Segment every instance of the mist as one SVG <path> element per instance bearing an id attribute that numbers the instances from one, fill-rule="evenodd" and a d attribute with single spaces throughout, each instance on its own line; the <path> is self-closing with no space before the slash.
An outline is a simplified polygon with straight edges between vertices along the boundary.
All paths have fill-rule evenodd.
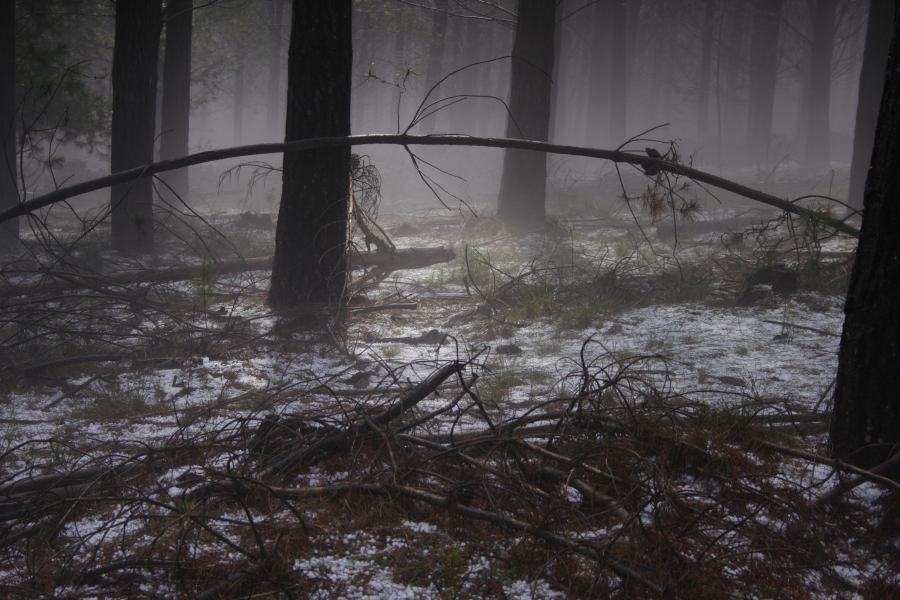
<path id="1" fill-rule="evenodd" d="M 681 160 L 723 175 L 754 176 L 763 182 L 787 171 L 810 181 L 818 190 L 846 200 L 867 16 L 866 3 L 834 1 L 832 20 L 825 23 L 831 38 L 823 42 L 810 2 L 712 2 L 660 0 L 656 2 L 627 2 L 617 11 L 613 3 L 568 1 L 559 6 L 555 45 L 550 142 L 588 147 L 641 149 L 650 143 L 675 144 Z M 506 135 L 515 5 L 512 1 L 470 10 L 463 6 L 428 8 L 401 2 L 356 2 L 353 23 L 352 133 L 446 133 L 495 137 Z M 224 0 L 196 11 L 190 61 L 189 152 L 284 139 L 287 54 L 290 35 L 290 2 Z M 490 208 L 498 191 L 503 152 L 484 149 L 425 149 L 421 157 L 464 181 L 433 171 L 449 193 L 474 206 Z M 274 213 L 281 194 L 277 176 L 248 191 L 250 169 L 219 178 L 239 161 L 191 168 L 191 201 L 215 211 L 229 206 Z M 415 174 L 404 151 L 395 148 L 362 148 L 382 173 L 385 210 L 441 206 Z M 549 201 L 596 195 L 613 172 L 608 164 L 578 158 L 550 156 L 547 187 Z M 102 131 L 99 144 L 85 148 L 64 143 L 53 149 L 59 174 L 73 183 L 104 172 Z M 753 63 L 760 43 L 772 44 L 774 86 L 768 98 L 753 94 L 752 80 L 763 67 Z M 87 84 L 100 91 L 98 102 L 109 102 L 109 50 L 93 49 L 90 69 L 99 76 Z M 27 183 L 29 196 L 51 189 L 54 178 L 36 162 Z M 753 104 L 771 103 L 770 133 L 761 132 Z M 89 27 L 112 30 L 109 16 L 76 14 Z M 165 34 L 161 43 L 158 113 L 163 105 Z M 417 109 L 429 105 L 430 116 L 410 128 Z M 156 151 L 170 133 L 162 130 L 158 118 Z M 773 7 L 779 11 L 767 23 L 755 24 Z M 261 159 L 279 168 L 279 155 Z M 771 40 L 753 40 L 766 31 Z M 814 54 L 828 51 L 830 61 Z M 65 162 L 86 168 L 66 169 Z M 26 156 L 40 163 L 42 154 Z"/>

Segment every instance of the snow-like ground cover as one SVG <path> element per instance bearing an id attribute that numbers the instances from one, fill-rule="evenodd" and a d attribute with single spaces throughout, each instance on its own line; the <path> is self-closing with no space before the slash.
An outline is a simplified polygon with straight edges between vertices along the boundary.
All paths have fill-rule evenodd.
<path id="1" fill-rule="evenodd" d="M 163 367 L 102 364 L 97 375 L 90 366 L 67 378 L 9 389 L 1 406 L 4 484 L 52 470 L 65 471 L 88 466 L 111 455 L 128 456 L 147 447 L 242 432 L 243 422 L 260 423 L 266 414 L 293 415 L 315 414 L 329 420 L 361 405 L 385 403 L 401 384 L 418 382 L 447 360 L 473 358 L 481 376 L 476 389 L 494 415 L 506 420 L 531 410 L 536 402 L 573 395 L 586 369 L 610 378 L 628 357 L 643 357 L 631 371 L 650 386 L 724 408 L 747 406 L 747 412 L 798 413 L 823 410 L 837 365 L 837 349 L 843 316 L 841 297 L 812 291 L 740 307 L 711 292 L 709 302 L 696 300 L 603 308 L 562 327 L 552 306 L 532 318 L 507 320 L 502 312 L 473 313 L 482 300 L 460 281 L 474 266 L 458 262 L 404 273 L 367 292 L 372 300 L 418 300 L 419 310 L 356 315 L 338 343 L 297 333 L 287 317 L 272 315 L 256 297 L 210 303 L 196 321 L 210 327 L 209 314 L 228 315 L 229 323 L 243 322 L 260 341 L 231 352 L 185 356 Z M 335 523 L 336 514 L 313 508 L 300 516 L 310 539 L 299 544 L 290 569 L 303 580 L 304 598 L 449 598 L 446 583 L 404 568 L 404 564 L 424 565 L 432 552 L 436 572 L 453 574 L 459 583 L 453 597 L 499 596 L 510 598 L 563 598 L 541 571 L 508 573 L 488 548 L 467 546 L 449 534 L 452 524 L 408 519 L 377 528 Z M 604 229 L 553 240 L 523 239 L 515 252 L 504 237 L 477 240 L 481 256 L 494 255 L 493 266 L 513 275 L 535 258 L 582 273 L 588 267 L 598 271 L 640 254 L 631 235 Z M 149 508 L 144 515 L 115 505 L 100 514 L 88 512 L 63 524 L 60 535 L 78 546 L 68 560 L 89 565 L 101 545 L 107 562 L 128 559 L 134 549 L 172 544 L 156 525 L 171 509 Z M 214 536 L 196 540 L 187 551 L 192 558 L 211 564 L 246 564 L 238 526 L 277 527 L 299 516 L 283 509 L 267 515 L 228 511 L 212 516 L 206 527 Z M 209 472 L 226 472 L 243 457 L 242 450 L 213 451 L 156 474 L 153 498 L 164 506 L 181 506 Z M 900 584 L 883 559 L 867 561 L 846 544 L 844 561 L 808 575 L 809 590 L 833 591 L 833 577 L 855 598 L 873 577 Z M 815 463 L 787 462 L 767 478 L 807 488 L 811 501 L 838 483 L 833 469 Z M 713 539 L 734 536 L 733 551 L 753 551 L 734 531 L 749 521 L 777 532 L 789 527 L 783 516 L 771 516 L 761 503 L 758 510 L 723 516 L 721 530 L 709 532 Z M 706 484 L 686 477 L 668 484 L 683 499 L 703 507 L 715 493 Z M 13 589 L 30 575 L 22 556 L 12 551 L 0 566 L 0 583 Z M 311 469 L 297 480 L 310 488 L 351 480 L 352 473 Z M 864 483 L 848 495 L 867 511 L 886 501 L 883 489 Z M 171 583 L 141 577 L 134 595 L 163 597 L 175 593 Z M 478 417 L 449 412 L 435 422 L 461 430 L 482 427 Z M 428 232 L 394 236 L 400 246 L 432 246 L 439 237 Z M 615 525 L 576 530 L 577 539 L 596 540 L 621 535 Z M 658 272 L 672 263 L 640 255 L 634 277 Z M 91 597 L 94 588 L 87 582 L 55 588 L 55 596 Z M 650 502 L 637 517 L 648 528 L 659 518 L 659 507 Z M 698 551 L 697 561 L 723 560 L 736 578 L 752 570 Z M 422 401 L 423 412 L 445 406 L 453 391 Z M 414 339 L 433 328 L 448 336 L 439 342 L 415 343 Z M 684 260 L 709 257 L 708 249 L 684 249 Z M 581 501 L 581 493 L 567 485 L 564 497 L 573 506 Z M 515 553 L 517 539 L 497 553 Z M 154 321 L 142 322 L 142 332 L 153 329 Z M 617 590 L 617 576 L 609 574 L 608 583 Z M 768 483 L 758 481 L 760 493 L 768 493 Z M 257 274 L 259 288 L 265 289 L 264 275 Z M 33 473 L 36 463 L 50 466 Z"/>

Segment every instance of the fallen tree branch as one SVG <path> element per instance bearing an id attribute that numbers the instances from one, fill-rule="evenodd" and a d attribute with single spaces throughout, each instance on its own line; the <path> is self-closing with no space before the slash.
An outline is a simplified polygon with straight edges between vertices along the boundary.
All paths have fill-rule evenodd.
<path id="1" fill-rule="evenodd" d="M 881 481 L 883 474 L 890 472 L 900 464 L 900 451 L 889 459 L 868 470 L 854 471 L 859 475 L 855 478 L 842 482 L 817 500 L 815 504 L 819 506 L 825 505 L 857 487 L 867 481 Z"/>
<path id="2" fill-rule="evenodd" d="M 98 289 L 142 283 L 157 283 L 188 280 L 199 276 L 204 265 L 177 267 L 116 272 L 103 275 L 90 274 L 58 273 L 41 274 L 46 280 L 33 284 L 0 286 L 0 297 L 9 297 L 36 294 L 58 293 L 77 288 Z M 455 256 L 453 250 L 445 247 L 431 248 L 407 248 L 389 252 L 365 252 L 349 254 L 351 268 L 362 268 L 375 267 L 388 272 L 398 270 L 421 268 L 453 260 Z M 273 257 L 267 256 L 216 262 L 213 267 L 215 275 L 227 275 L 258 270 L 271 270 Z"/>
<path id="3" fill-rule="evenodd" d="M 450 376 L 459 372 L 465 367 L 464 363 L 454 361 L 441 367 L 412 389 L 401 395 L 399 399 L 386 408 L 377 413 L 360 417 L 346 428 L 328 434 L 322 439 L 308 447 L 298 449 L 282 457 L 269 468 L 266 472 L 283 471 L 297 464 L 308 467 L 321 461 L 347 447 L 363 432 L 382 427 L 414 406 L 433 392 Z"/>
<path id="4" fill-rule="evenodd" d="M 832 467 L 835 469 L 842 469 L 853 473 L 866 480 L 878 483 L 900 492 L 900 484 L 892 479 L 881 475 L 871 470 L 862 469 L 851 464 L 836 460 L 820 455 L 802 450 L 776 444 L 759 439 L 754 439 L 754 443 L 770 450 L 783 454 L 812 461 Z M 894 461 L 895 466 L 900 460 L 900 454 L 893 457 L 888 463 Z"/>
<path id="5" fill-rule="evenodd" d="M 813 332 L 824 336 L 837 337 L 841 337 L 840 334 L 816 328 L 777 320 L 761 319 L 762 322 L 778 325 L 784 327 L 789 327 Z"/>
<path id="6" fill-rule="evenodd" d="M 308 497 L 353 492 L 362 492 L 391 495 L 397 493 L 412 499 L 424 502 L 430 505 L 446 509 L 465 517 L 486 522 L 503 529 L 523 532 L 543 540 L 553 545 L 565 548 L 607 566 L 623 579 L 631 579 L 657 594 L 664 594 L 665 588 L 631 567 L 612 558 L 592 545 L 577 541 L 540 527 L 535 526 L 517 518 L 456 502 L 450 497 L 414 487 L 396 484 L 388 485 L 357 483 L 344 483 L 328 486 L 293 488 L 265 486 L 273 493 L 286 496 Z"/>
<path id="7" fill-rule="evenodd" d="M 172 170 L 228 158 L 306 150 L 329 147 L 343 147 L 361 145 L 449 146 L 489 147 L 526 150 L 602 159 L 677 174 L 776 208 L 820 222 L 846 234 L 858 237 L 859 230 L 843 221 L 715 175 L 659 158 L 622 151 L 553 144 L 545 142 L 504 138 L 489 138 L 459 135 L 440 135 L 368 134 L 364 135 L 311 138 L 279 143 L 269 143 L 240 146 L 197 153 L 176 159 L 161 161 L 118 172 L 104 177 L 62 188 L 21 203 L 0 213 L 0 222 L 24 215 L 76 196 L 122 183 Z"/>

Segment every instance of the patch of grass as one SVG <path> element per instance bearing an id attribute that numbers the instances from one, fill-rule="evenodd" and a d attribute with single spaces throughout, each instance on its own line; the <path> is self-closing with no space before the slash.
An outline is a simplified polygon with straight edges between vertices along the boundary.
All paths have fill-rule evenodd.
<path id="1" fill-rule="evenodd" d="M 90 403 L 83 406 L 73 412 L 72 417 L 91 421 L 113 421 L 133 416 L 148 411 L 162 400 L 162 390 L 157 389 L 148 389 L 140 385 L 130 388 L 115 386 L 98 393 L 92 394 Z"/>

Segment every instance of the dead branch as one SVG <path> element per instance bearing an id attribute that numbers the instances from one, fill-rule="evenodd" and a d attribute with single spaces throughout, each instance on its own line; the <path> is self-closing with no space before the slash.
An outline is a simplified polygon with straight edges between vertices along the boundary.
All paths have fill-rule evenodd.
<path id="1" fill-rule="evenodd" d="M 284 471 L 296 465 L 310 466 L 349 447 L 357 437 L 363 433 L 383 426 L 413 407 L 432 393 L 449 377 L 462 371 L 465 364 L 455 361 L 443 366 L 415 387 L 402 395 L 388 407 L 376 413 L 360 417 L 346 428 L 329 434 L 311 446 L 291 452 L 277 461 L 266 471 Z"/>
<path id="2" fill-rule="evenodd" d="M 594 158 L 635 165 L 647 170 L 666 171 L 692 179 L 824 224 L 857 238 L 860 230 L 843 221 L 718 176 L 666 160 L 618 150 L 608 150 L 553 144 L 535 141 L 503 138 L 488 138 L 458 135 L 441 135 L 371 134 L 367 135 L 311 138 L 286 142 L 249 145 L 197 153 L 177 159 L 162 161 L 118 172 L 108 176 L 62 188 L 17 205 L 0 213 L 0 222 L 28 214 L 72 197 L 118 184 L 172 170 L 227 158 L 297 151 L 328 147 L 342 147 L 358 145 L 445 146 L 467 146 L 518 149 Z"/>
<path id="3" fill-rule="evenodd" d="M 808 460 L 829 466 L 837 470 L 842 469 L 853 473 L 866 480 L 881 484 L 896 491 L 900 491 L 900 484 L 892 479 L 884 476 L 874 470 L 866 470 L 844 462 L 813 453 L 773 443 L 758 438 L 753 441 L 760 446 L 782 454 Z M 900 462 L 900 455 L 895 455 L 893 458 L 878 467 L 886 466 L 885 471 Z M 861 482 L 854 484 L 855 488 Z"/>
<path id="4" fill-rule="evenodd" d="M 38 294 L 55 294 L 78 288 L 97 289 L 143 283 L 157 283 L 188 280 L 199 277 L 204 266 L 192 266 L 117 272 L 102 275 L 61 273 L 47 273 L 43 281 L 31 284 L 0 286 L 0 298 Z M 452 249 L 440 248 L 409 248 L 386 252 L 362 252 L 350 254 L 351 268 L 364 268 L 375 267 L 388 272 L 396 270 L 415 269 L 453 260 L 454 256 Z M 272 256 L 215 262 L 213 268 L 215 275 L 228 275 L 251 271 L 272 269 Z"/>
<path id="5" fill-rule="evenodd" d="M 842 482 L 817 500 L 815 504 L 818 506 L 823 506 L 833 501 L 867 481 L 875 481 L 880 482 L 884 479 L 893 480 L 888 477 L 883 477 L 884 473 L 889 473 L 897 467 L 900 463 L 900 453 L 897 453 L 889 459 L 868 470 L 853 471 L 857 473 L 857 477 Z M 899 485 L 898 487 L 894 489 L 900 489 Z"/>

